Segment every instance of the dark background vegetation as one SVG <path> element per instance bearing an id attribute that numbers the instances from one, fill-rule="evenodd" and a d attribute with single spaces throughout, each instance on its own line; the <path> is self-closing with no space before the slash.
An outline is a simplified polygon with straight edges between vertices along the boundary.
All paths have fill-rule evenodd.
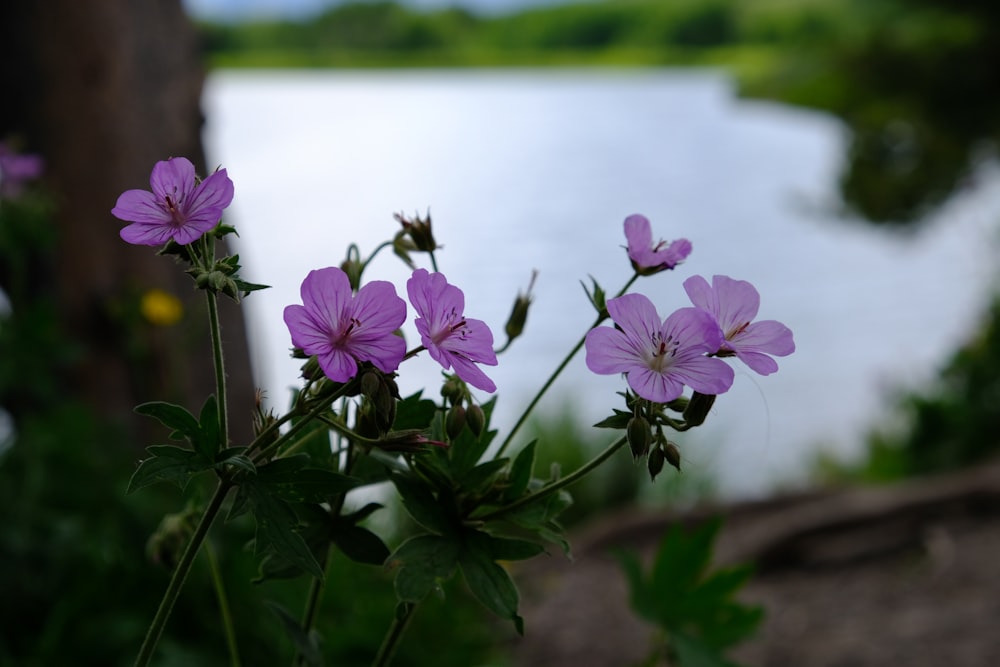
<path id="1" fill-rule="evenodd" d="M 212 384 L 200 375 L 208 350 L 193 343 L 203 318 L 186 282 L 169 260 L 120 243 L 108 211 L 121 190 L 145 186 L 152 163 L 169 155 L 188 155 L 201 164 L 199 95 L 204 62 L 211 66 L 368 66 L 705 65 L 729 67 L 746 93 L 826 110 L 842 118 L 854 134 L 841 184 L 846 210 L 896 233 L 917 233 L 926 217 L 956 192 L 973 186 L 1000 140 L 1000 5 L 990 0 L 623 0 L 546 8 L 486 19 L 457 9 L 418 13 L 388 1 L 340 6 L 307 21 L 191 26 L 177 2 L 17 0 L 0 5 L 0 82 L 5 92 L 0 111 L 0 135 L 44 156 L 48 165 L 41 192 L 0 209 L 0 285 L 13 307 L 0 318 L 0 404 L 14 419 L 16 434 L 0 454 L 0 665 L 129 664 L 166 583 L 167 570 L 149 562 L 145 543 L 164 514 L 183 510 L 185 499 L 176 489 L 154 487 L 125 498 L 125 483 L 151 434 L 130 416 L 132 406 L 157 397 L 199 406 Z M 860 467 L 831 463 L 825 470 L 838 478 L 882 480 L 961 468 L 995 456 L 1000 419 L 1000 305 L 985 312 L 982 329 L 946 364 L 937 383 L 901 397 L 898 417 L 872 434 L 870 457 Z M 393 597 L 383 572 L 344 562 L 333 575 L 344 587 L 326 599 L 320 625 L 331 664 L 366 664 L 392 610 Z M 247 664 L 275 664 L 291 651 L 262 599 L 276 599 L 297 615 L 303 587 L 246 589 L 257 567 L 244 548 L 251 527 L 237 523 L 220 529 L 213 539 L 226 575 Z M 484 664 L 497 658 L 496 630 L 457 588 L 418 618 L 398 664 Z M 159 664 L 214 665 L 226 660 L 206 563 L 201 562 L 169 627 Z M 579 491 L 575 521 L 636 497 L 635 473 L 610 467 L 605 481 Z M 188 320 L 172 330 L 155 327 L 135 315 L 136 295 L 153 286 L 165 289 L 187 301 Z M 238 311 L 230 309 L 227 323 L 235 414 L 246 414 L 253 391 Z M 568 452 L 586 436 L 554 421 Z"/>

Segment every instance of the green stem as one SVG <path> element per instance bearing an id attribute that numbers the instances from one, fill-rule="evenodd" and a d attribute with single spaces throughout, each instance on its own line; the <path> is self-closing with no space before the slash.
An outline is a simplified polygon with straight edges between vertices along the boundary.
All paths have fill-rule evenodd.
<path id="1" fill-rule="evenodd" d="M 522 413 L 494 456 L 495 459 L 500 458 L 512 442 L 516 434 L 526 421 L 539 402 L 557 378 L 583 346 L 586 339 L 586 332 L 548 378 Z M 636 272 L 615 296 L 622 296 L 639 276 Z M 587 328 L 587 332 L 601 324 L 608 316 L 604 311 L 598 315 L 593 325 Z"/>
<path id="2" fill-rule="evenodd" d="M 401 602 L 393 621 L 371 667 L 387 667 L 390 663 L 397 647 L 411 620 L 417 607 L 417 603 Z"/>
<path id="3" fill-rule="evenodd" d="M 185 549 L 172 575 L 155 616 L 148 630 L 135 662 L 135 667 L 146 667 L 151 659 L 167 621 L 172 613 L 173 607 L 186 580 L 196 556 L 207 536 L 210 528 L 221 508 L 226 497 L 233 484 L 224 478 L 219 484 L 206 509 L 195 531 Z"/>
<path id="4" fill-rule="evenodd" d="M 472 518 L 479 521 L 487 521 L 496 519 L 510 512 L 538 501 L 576 482 L 601 464 L 628 442 L 627 437 L 623 435 L 619 440 L 615 441 L 593 459 L 572 473 L 541 489 L 535 493 L 524 496 L 508 505 L 496 509 L 482 516 Z"/>
<path id="5" fill-rule="evenodd" d="M 267 458 L 319 415 L 330 408 L 332 401 L 339 397 L 347 385 L 345 385 L 327 399 L 321 401 L 286 432 L 255 454 L 252 459 L 256 465 Z M 269 428 L 257 436 L 246 452 L 250 453 L 260 443 L 265 435 L 272 432 L 278 427 L 272 424 L 273 428 Z M 279 420 L 282 423 L 293 417 L 294 412 Z"/>
<path id="6" fill-rule="evenodd" d="M 238 650 L 233 621 L 217 557 L 211 541 L 206 541 L 206 553 L 209 563 L 213 582 L 218 600 L 230 658 L 231 667 L 240 667 L 241 663 Z"/>
<path id="7" fill-rule="evenodd" d="M 219 418 L 221 448 L 225 449 L 228 445 L 228 426 L 226 381 L 217 298 L 215 292 L 207 290 L 207 299 L 210 322 L 216 382 L 216 390 Z"/>

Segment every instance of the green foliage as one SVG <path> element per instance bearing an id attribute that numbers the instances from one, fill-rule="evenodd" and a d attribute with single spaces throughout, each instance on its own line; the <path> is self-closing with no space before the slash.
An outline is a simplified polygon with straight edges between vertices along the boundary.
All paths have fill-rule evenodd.
<path id="1" fill-rule="evenodd" d="M 818 0 L 797 4 L 751 0 L 608 0 L 532 8 L 497 16 L 475 16 L 460 9 L 417 12 L 393 2 L 347 3 L 301 23 L 256 23 L 200 26 L 209 57 L 215 63 L 284 66 L 414 66 L 570 64 L 686 64 L 718 61 L 708 54 L 713 50 L 752 45 L 801 44 L 825 34 L 829 26 L 847 15 L 835 0 Z"/>
<path id="2" fill-rule="evenodd" d="M 723 651 L 751 635 L 764 616 L 761 608 L 742 605 L 734 597 L 750 577 L 750 567 L 737 567 L 710 569 L 714 540 L 721 523 L 715 519 L 687 533 L 680 525 L 673 525 L 665 535 L 658 549 L 650 571 L 645 574 L 637 556 L 625 553 L 619 555 L 631 590 L 631 605 L 637 614 L 660 627 L 664 633 L 664 645 L 654 648 L 654 656 L 662 656 L 682 667 L 726 667 L 732 665 L 724 659 Z"/>
<path id="3" fill-rule="evenodd" d="M 866 459 L 859 465 L 839 465 L 831 461 L 822 462 L 818 474 L 829 479 L 856 478 L 871 481 L 885 481 L 963 468 L 988 460 L 1000 453 L 1000 424 L 1000 298 L 995 298 L 976 334 L 951 357 L 930 387 L 905 394 L 899 401 L 895 414 L 896 429 L 884 426 L 869 435 Z"/>

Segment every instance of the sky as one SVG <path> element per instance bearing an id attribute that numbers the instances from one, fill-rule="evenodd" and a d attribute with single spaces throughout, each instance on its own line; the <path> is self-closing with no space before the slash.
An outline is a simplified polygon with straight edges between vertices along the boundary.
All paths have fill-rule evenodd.
<path id="1" fill-rule="evenodd" d="M 183 3 L 192 16 L 199 19 L 221 21 L 237 21 L 264 18 L 284 18 L 293 19 L 306 17 L 318 13 L 327 7 L 344 4 L 345 0 L 183 0 Z M 395 0 L 401 4 L 420 9 L 437 9 L 452 6 L 460 6 L 480 14 L 499 14 L 532 6 L 550 4 L 560 4 L 560 0 Z"/>

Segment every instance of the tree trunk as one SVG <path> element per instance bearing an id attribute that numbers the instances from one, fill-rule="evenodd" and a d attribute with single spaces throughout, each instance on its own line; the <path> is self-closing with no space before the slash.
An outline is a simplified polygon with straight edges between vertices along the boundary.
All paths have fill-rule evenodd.
<path id="1" fill-rule="evenodd" d="M 123 224 L 109 213 L 121 191 L 146 187 L 153 163 L 171 156 L 188 156 L 204 176 L 206 169 L 200 134 L 203 121 L 199 103 L 204 76 L 195 33 L 178 0 L 45 0 L 7 0 L 0 9 L 0 76 L 5 100 L 0 116 L 0 136 L 17 132 L 46 160 L 45 184 L 57 196 L 55 268 L 49 279 L 64 328 L 83 349 L 65 381 L 67 393 L 86 400 L 103 415 L 125 425 L 132 434 L 142 433 L 131 408 L 148 400 L 174 400 L 197 412 L 205 398 L 215 390 L 204 295 L 194 291 L 191 279 L 168 257 L 156 256 L 154 248 L 129 246 L 117 236 Z M 229 380 L 233 440 L 240 441 L 249 435 L 249 421 L 241 418 L 253 404 L 253 386 L 242 313 L 229 300 L 220 300 Z M 184 303 L 184 317 L 173 326 L 158 326 L 142 318 L 138 306 L 141 296 L 154 287 L 173 294 Z"/>

